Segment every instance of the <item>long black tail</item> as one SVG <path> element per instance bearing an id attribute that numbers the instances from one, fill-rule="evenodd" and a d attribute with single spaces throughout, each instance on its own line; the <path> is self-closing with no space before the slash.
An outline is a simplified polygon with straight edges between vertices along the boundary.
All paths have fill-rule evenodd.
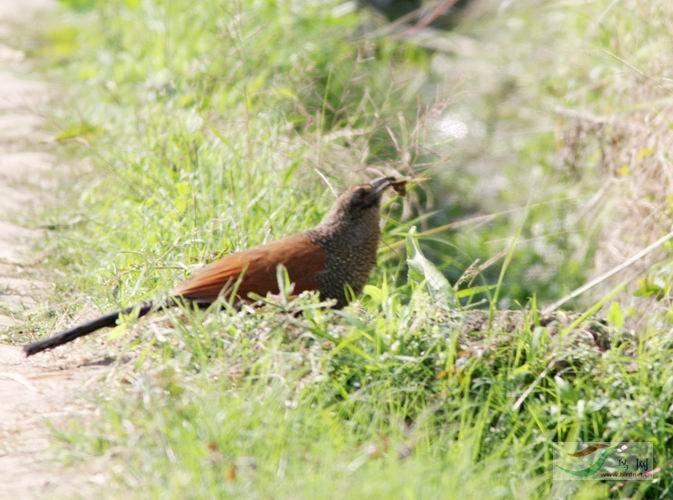
<path id="1" fill-rule="evenodd" d="M 27 357 L 38 353 L 70 342 L 80 337 L 85 336 L 102 328 L 115 326 L 118 318 L 122 314 L 130 314 L 137 310 L 139 318 L 149 313 L 155 306 L 152 302 L 146 302 L 134 307 L 128 308 L 102 316 L 94 320 L 79 325 L 75 327 L 56 334 L 44 340 L 38 341 L 25 346 L 23 350 Z M 160 307 L 166 307 L 165 304 Z"/>

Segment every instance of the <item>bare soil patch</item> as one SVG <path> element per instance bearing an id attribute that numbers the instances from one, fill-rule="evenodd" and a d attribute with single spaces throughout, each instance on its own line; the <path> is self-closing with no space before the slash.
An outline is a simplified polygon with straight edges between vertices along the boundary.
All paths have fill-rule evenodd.
<path id="1" fill-rule="evenodd" d="M 27 313 L 47 299 L 50 288 L 49 274 L 39 267 L 40 259 L 34 249 L 43 235 L 42 231 L 22 226 L 28 213 L 46 202 L 54 177 L 59 175 L 57 163 L 50 149 L 49 135 L 43 130 L 42 110 L 51 97 L 52 91 L 48 83 L 26 78 L 30 65 L 23 52 L 11 46 L 12 34 L 27 26 L 33 26 L 53 5 L 49 0 L 0 0 L 0 136 L 0 498 L 81 497 L 104 481 L 106 477 L 96 472 L 93 463 L 67 468 L 55 455 L 51 440 L 54 430 L 67 425 L 68 419 L 97 411 L 84 395 L 108 372 L 100 356 L 78 346 L 28 359 L 24 357 L 20 346 L 1 343 L 8 329 L 21 324 Z"/>

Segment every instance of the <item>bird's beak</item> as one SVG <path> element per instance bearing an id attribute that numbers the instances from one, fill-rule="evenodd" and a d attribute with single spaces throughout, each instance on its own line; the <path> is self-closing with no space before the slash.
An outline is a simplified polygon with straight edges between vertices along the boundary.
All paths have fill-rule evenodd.
<path id="1" fill-rule="evenodd" d="M 386 177 L 381 177 L 374 180 L 369 183 L 373 187 L 372 194 L 382 195 L 381 194 L 396 181 L 396 177 L 388 176 Z"/>

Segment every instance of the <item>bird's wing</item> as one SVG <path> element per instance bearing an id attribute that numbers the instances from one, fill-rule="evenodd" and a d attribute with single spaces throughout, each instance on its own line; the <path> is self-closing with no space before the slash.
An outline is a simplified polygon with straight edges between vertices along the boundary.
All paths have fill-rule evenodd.
<path id="1" fill-rule="evenodd" d="M 178 285 L 174 292 L 176 296 L 200 302 L 213 302 L 225 288 L 235 286 L 236 281 L 240 279 L 237 291 L 238 298 L 247 298 L 250 292 L 263 296 L 269 293 L 278 293 L 277 268 L 281 263 L 287 270 L 290 279 L 294 284 L 294 293 L 298 294 L 305 290 L 318 290 L 316 275 L 325 269 L 327 257 L 325 251 L 319 246 L 315 244 L 304 234 L 299 234 L 278 241 L 226 256 L 201 270 L 192 277 Z"/>

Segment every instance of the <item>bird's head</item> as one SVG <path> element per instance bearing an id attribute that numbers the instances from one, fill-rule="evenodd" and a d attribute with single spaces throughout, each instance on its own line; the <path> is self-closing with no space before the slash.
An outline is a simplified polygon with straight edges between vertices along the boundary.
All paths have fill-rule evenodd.
<path id="1" fill-rule="evenodd" d="M 391 176 L 381 177 L 369 182 L 353 186 L 340 195 L 323 222 L 330 223 L 340 222 L 339 223 L 349 222 L 351 223 L 369 219 L 374 216 L 378 219 L 378 215 L 382 196 L 388 187 L 394 187 L 396 191 L 402 194 L 405 181 L 399 179 Z"/>

